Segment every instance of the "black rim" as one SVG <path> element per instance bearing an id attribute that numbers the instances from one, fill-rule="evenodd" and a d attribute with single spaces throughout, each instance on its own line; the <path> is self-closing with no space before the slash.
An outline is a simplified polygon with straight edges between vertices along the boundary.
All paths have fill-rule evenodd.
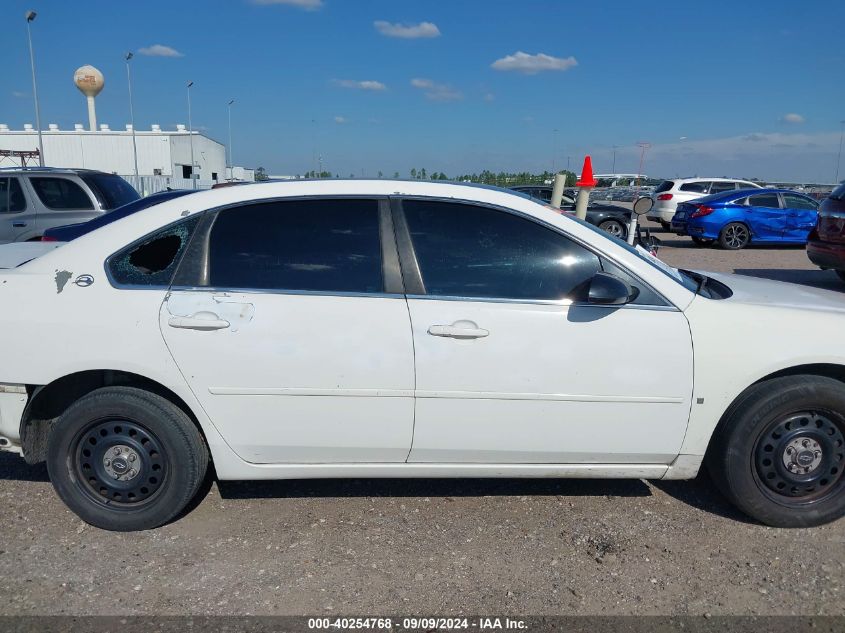
<path id="1" fill-rule="evenodd" d="M 128 420 L 118 419 L 109 419 L 93 422 L 77 435 L 69 460 L 77 484 L 87 496 L 96 502 L 116 508 L 133 508 L 151 501 L 161 489 L 167 477 L 167 466 L 166 453 L 161 443 L 153 433 L 141 425 Z"/>
<path id="2" fill-rule="evenodd" d="M 819 502 L 836 494 L 845 482 L 843 471 L 845 464 L 845 437 L 842 432 L 845 425 L 841 416 L 833 413 L 820 411 L 803 411 L 784 416 L 771 423 L 758 441 L 754 451 L 754 472 L 764 492 L 781 503 L 789 505 L 802 505 Z"/>

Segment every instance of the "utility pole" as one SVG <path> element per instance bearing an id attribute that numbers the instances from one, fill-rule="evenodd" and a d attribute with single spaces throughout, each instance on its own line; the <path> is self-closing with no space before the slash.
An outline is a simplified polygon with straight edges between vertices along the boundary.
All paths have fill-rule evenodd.
<path id="1" fill-rule="evenodd" d="M 613 146 L 613 154 L 612 169 L 611 171 L 614 175 L 616 172 L 615 166 L 616 162 L 616 154 L 618 146 L 614 145 Z"/>
<path id="2" fill-rule="evenodd" d="M 132 136 L 135 177 L 139 176 L 138 162 L 134 116 L 131 82 L 130 66 L 129 62 L 133 57 L 133 52 L 128 52 L 125 56 L 127 75 L 130 113 L 130 122 L 132 130 Z M 140 183 L 136 183 L 136 186 L 140 186 Z"/>
<path id="3" fill-rule="evenodd" d="M 189 124 L 190 157 L 191 161 L 191 169 L 192 189 L 197 189 L 197 181 L 195 172 L 194 151 L 192 126 L 191 107 L 191 90 L 190 90 L 194 83 L 193 81 L 189 81 L 187 85 L 188 118 Z"/>
<path id="4" fill-rule="evenodd" d="M 229 179 L 233 179 L 233 170 L 234 162 L 233 164 L 232 141 L 231 107 L 235 103 L 235 99 L 231 99 L 227 104 L 228 114 L 228 146 L 229 162 Z"/>
<path id="5" fill-rule="evenodd" d="M 38 137 L 39 151 L 39 163 L 42 168 L 44 165 L 44 155 L 42 133 L 40 121 L 40 111 L 37 90 L 36 74 L 30 24 L 36 17 L 36 12 L 30 10 L 25 13 L 27 27 L 27 31 L 31 64 L 31 68 L 35 109 L 36 125 Z"/>

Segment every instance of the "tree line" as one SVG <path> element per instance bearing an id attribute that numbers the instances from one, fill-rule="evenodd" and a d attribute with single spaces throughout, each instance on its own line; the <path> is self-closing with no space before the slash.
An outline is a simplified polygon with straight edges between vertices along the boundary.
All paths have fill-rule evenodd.
<path id="1" fill-rule="evenodd" d="M 484 170 L 478 173 L 459 174 L 452 177 L 441 171 L 430 172 L 425 168 L 411 168 L 408 174 L 409 178 L 415 180 L 471 182 L 506 187 L 524 184 L 535 184 L 540 185 L 553 183 L 555 173 L 548 171 L 534 173 L 526 171 L 518 172 L 493 172 L 489 170 Z M 301 174 L 296 174 L 295 179 L 315 179 L 342 178 L 341 174 L 324 171 L 310 170 Z M 557 173 L 566 174 L 566 186 L 574 186 L 577 178 L 575 173 L 564 169 Z M 258 167 L 255 172 L 255 180 L 268 180 L 269 176 L 263 167 Z M 394 171 L 392 176 L 386 176 L 382 171 L 378 171 L 376 178 L 381 179 L 387 177 L 395 179 L 403 178 L 400 172 Z M 356 178 L 356 174 L 350 173 L 348 178 Z"/>

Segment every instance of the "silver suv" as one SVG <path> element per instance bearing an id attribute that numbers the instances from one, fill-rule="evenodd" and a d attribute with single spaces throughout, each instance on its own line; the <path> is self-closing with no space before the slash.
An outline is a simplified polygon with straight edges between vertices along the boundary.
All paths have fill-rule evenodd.
<path id="1" fill-rule="evenodd" d="M 86 221 L 139 198 L 139 194 L 129 183 L 119 176 L 98 171 L 78 169 L 40 168 L 0 168 L 0 243 L 38 240 L 46 229 L 58 226 Z"/>

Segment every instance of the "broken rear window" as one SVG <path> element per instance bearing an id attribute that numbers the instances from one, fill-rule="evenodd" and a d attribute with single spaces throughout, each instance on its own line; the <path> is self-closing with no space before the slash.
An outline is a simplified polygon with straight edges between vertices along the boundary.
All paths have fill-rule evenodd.
<path id="1" fill-rule="evenodd" d="M 189 219 L 161 230 L 126 248 L 110 258 L 108 265 L 111 276 L 114 283 L 127 286 L 151 286 L 164 287 L 169 286 L 181 256 L 198 222 L 198 215 Z"/>

